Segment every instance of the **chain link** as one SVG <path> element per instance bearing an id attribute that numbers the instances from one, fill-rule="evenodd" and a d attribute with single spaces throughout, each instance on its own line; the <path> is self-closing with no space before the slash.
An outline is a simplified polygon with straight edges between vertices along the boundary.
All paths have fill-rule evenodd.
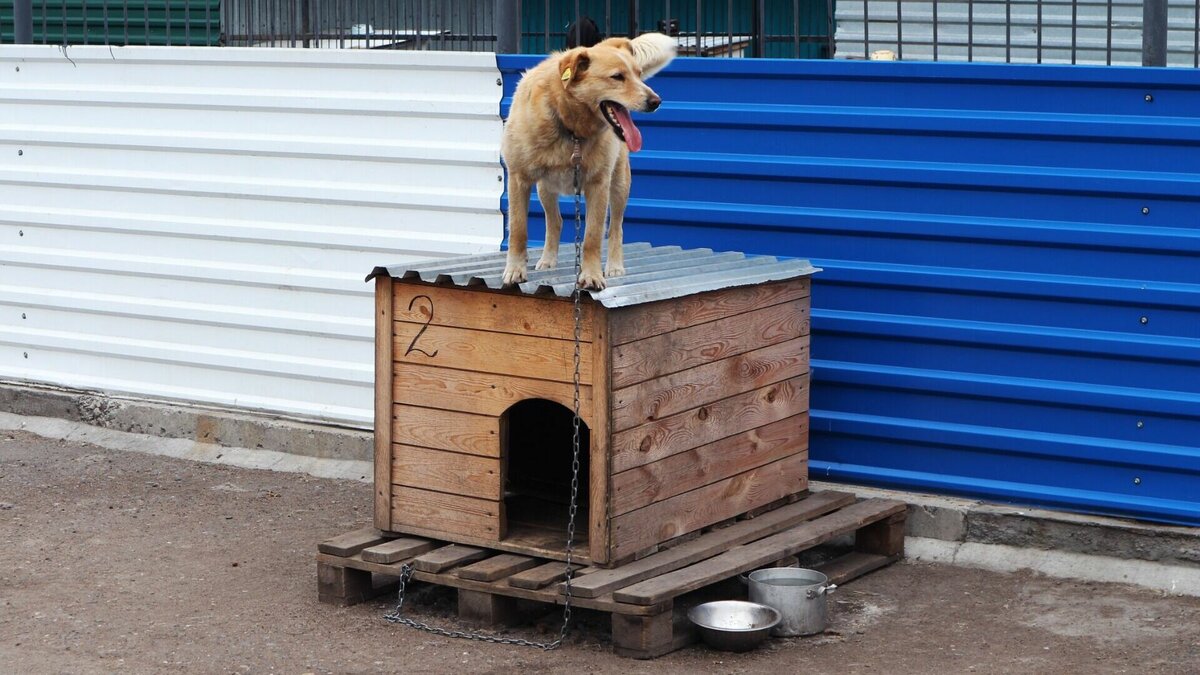
<path id="1" fill-rule="evenodd" d="M 561 646 L 568 632 L 572 614 L 572 587 L 574 572 L 573 559 L 576 518 L 578 507 L 581 442 L 581 418 L 580 414 L 582 314 L 581 289 L 577 283 L 572 294 L 574 318 L 572 475 L 567 528 L 563 614 L 563 618 L 557 638 L 550 642 L 541 642 L 474 632 L 445 629 L 402 616 L 407 585 L 414 571 L 412 564 L 402 565 L 395 609 L 383 618 L 390 623 L 402 625 L 440 636 L 499 644 L 534 647 L 548 652 Z M 581 273 L 581 187 L 581 140 L 575 137 L 572 156 L 575 217 L 574 222 L 574 271 L 577 281 Z"/>

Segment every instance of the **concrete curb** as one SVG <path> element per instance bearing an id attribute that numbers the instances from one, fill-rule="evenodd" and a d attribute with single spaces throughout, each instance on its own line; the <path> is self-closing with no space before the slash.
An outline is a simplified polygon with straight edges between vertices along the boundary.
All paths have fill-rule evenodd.
<path id="1" fill-rule="evenodd" d="M 1200 595 L 1200 528 L 1177 527 L 916 493 L 812 481 L 812 489 L 850 490 L 862 497 L 888 497 L 908 502 L 907 549 L 911 558 L 1006 571 L 1029 569 L 1049 575 L 1096 581 L 1130 583 L 1177 594 Z M 0 382 L 0 424 L 0 429 L 29 431 L 43 437 L 88 443 L 109 449 L 138 452 L 241 467 L 305 473 L 315 476 L 370 482 L 373 472 L 371 431 L 242 412 L 116 397 L 104 394 Z"/>

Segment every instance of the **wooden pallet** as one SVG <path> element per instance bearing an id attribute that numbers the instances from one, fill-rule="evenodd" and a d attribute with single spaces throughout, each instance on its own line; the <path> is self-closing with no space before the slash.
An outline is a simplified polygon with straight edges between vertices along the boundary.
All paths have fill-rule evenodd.
<path id="1" fill-rule="evenodd" d="M 764 513 L 757 513 L 617 568 L 582 567 L 573 582 L 573 605 L 610 613 L 615 653 L 636 658 L 654 658 L 683 647 L 695 639 L 689 625 L 680 619 L 688 599 L 696 592 L 751 570 L 786 562 L 794 555 L 845 534 L 855 533 L 855 550 L 818 567 L 839 584 L 895 561 L 903 556 L 905 504 L 896 500 L 872 499 L 857 502 L 852 494 L 826 490 Z M 317 557 L 319 598 L 322 602 L 345 605 L 360 603 L 391 587 L 373 585 L 372 574 L 398 578 L 403 564 L 412 563 L 415 580 L 457 588 L 460 618 L 492 624 L 510 624 L 518 621 L 517 600 L 532 600 L 550 604 L 563 604 L 563 563 L 364 528 L 321 543 Z"/>

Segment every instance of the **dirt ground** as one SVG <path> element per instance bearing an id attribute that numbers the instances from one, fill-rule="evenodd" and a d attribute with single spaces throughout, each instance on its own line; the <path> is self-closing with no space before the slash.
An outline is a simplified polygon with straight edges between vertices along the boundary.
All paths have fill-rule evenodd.
<path id="1" fill-rule="evenodd" d="M 192 463 L 8 433 L 0 438 L 0 671 L 11 673 L 201 672 L 206 673 L 526 672 L 635 673 L 666 672 L 743 673 L 772 672 L 839 673 L 1200 673 L 1200 599 L 1168 597 L 1131 587 L 1069 582 L 1025 574 L 1010 575 L 928 564 L 898 564 L 846 585 L 834 595 L 830 632 L 818 637 L 772 641 L 754 653 L 736 656 L 696 646 L 648 663 L 612 656 L 603 615 L 589 615 L 557 652 L 442 639 L 383 622 L 386 600 L 339 610 L 316 602 L 315 543 L 369 521 L 372 492 L 366 484 Z M 453 625 L 453 597 L 440 589 L 423 593 L 414 616 Z M 541 626 L 509 632 L 545 639 L 551 620 Z"/>

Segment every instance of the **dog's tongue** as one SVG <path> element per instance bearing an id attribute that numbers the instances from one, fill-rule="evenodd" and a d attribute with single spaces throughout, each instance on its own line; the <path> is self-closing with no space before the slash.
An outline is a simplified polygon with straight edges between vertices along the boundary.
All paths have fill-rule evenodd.
<path id="1" fill-rule="evenodd" d="M 626 144 L 630 152 L 638 152 L 642 147 L 643 143 L 641 133 L 634 123 L 628 110 L 625 107 L 615 106 L 615 114 L 622 127 L 624 134 Z"/>

